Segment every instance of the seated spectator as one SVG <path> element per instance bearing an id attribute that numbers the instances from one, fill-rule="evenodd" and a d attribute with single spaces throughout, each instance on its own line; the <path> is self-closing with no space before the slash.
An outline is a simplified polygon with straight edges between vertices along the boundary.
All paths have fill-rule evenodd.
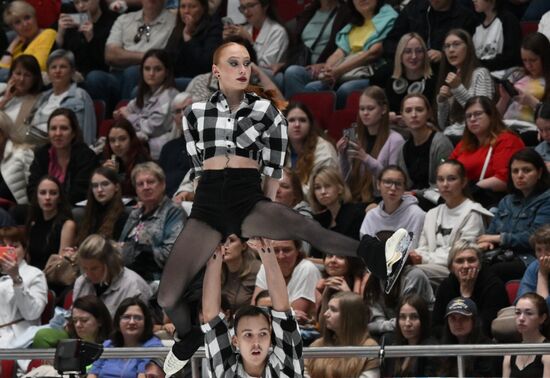
<path id="1" fill-rule="evenodd" d="M 540 143 L 534 148 L 541 156 L 545 162 L 547 168 L 550 172 L 550 101 L 541 104 L 538 109 L 535 122 L 541 139 L 542 139 Z"/>
<path id="2" fill-rule="evenodd" d="M 433 345 L 437 344 L 436 340 L 431 336 L 430 319 L 430 314 L 427 303 L 419 296 L 415 294 L 411 294 L 401 298 L 398 307 L 398 312 L 397 325 L 393 345 Z M 402 377 L 413 376 L 435 376 L 436 366 L 433 357 L 407 357 L 405 358 L 392 358 L 387 361 L 384 372 L 384 376 Z"/>
<path id="3" fill-rule="evenodd" d="M 152 160 L 143 143 L 138 138 L 132 125 L 127 119 L 121 118 L 113 123 L 108 131 L 107 140 L 104 150 L 104 159 L 103 166 L 111 169 L 118 173 L 121 183 L 123 197 L 134 197 L 136 193 L 131 180 L 131 172 L 136 165 Z"/>
<path id="4" fill-rule="evenodd" d="M 307 324 L 311 322 L 315 306 L 315 288 L 318 281 L 321 277 L 320 273 L 313 263 L 304 258 L 304 254 L 301 250 L 301 242 L 297 240 L 279 240 L 271 242 L 274 253 L 287 285 L 288 299 L 299 324 Z M 266 280 L 266 268 L 262 265 L 258 273 L 256 280 L 256 287 L 253 296 L 252 303 L 254 303 L 256 295 L 261 291 L 269 289 Z"/>
<path id="5" fill-rule="evenodd" d="M 25 260 L 27 245 L 27 239 L 23 229 L 12 227 L 0 229 L 0 239 L 3 245 L 8 247 L 8 251 L 0 255 L 0 270 L 2 274 L 0 278 L 0 293 L 2 300 L 2 309 L 0 320 L 5 326 L 0 328 L 0 348 L 21 348 L 27 346 L 21 344 L 22 340 L 18 339 L 29 329 L 40 324 L 40 317 L 47 303 L 47 294 L 48 288 L 44 274 L 40 269 L 28 265 Z M 20 367 L 26 368 L 27 361 L 19 361 Z"/>
<path id="6" fill-rule="evenodd" d="M 402 108 L 403 100 L 407 95 L 418 94 L 423 95 L 428 99 L 428 103 L 434 98 L 435 92 L 435 78 L 431 66 L 427 47 L 421 36 L 415 33 L 407 33 L 400 38 L 395 54 L 393 73 L 390 80 L 386 80 L 385 93 L 388 98 L 390 114 L 390 122 L 401 124 Z"/>
<path id="7" fill-rule="evenodd" d="M 192 200 L 192 196 L 193 190 L 179 190 L 180 185 L 186 177 L 189 181 L 187 174 L 191 166 L 190 158 L 187 152 L 185 139 L 183 135 L 182 120 L 184 111 L 193 101 L 192 96 L 187 92 L 181 92 L 174 97 L 171 103 L 172 115 L 172 124 L 171 139 L 162 147 L 158 161 L 166 176 L 166 195 L 175 201 Z"/>
<path id="8" fill-rule="evenodd" d="M 449 315 L 445 310 L 451 299 L 458 296 L 470 299 L 478 305 L 482 332 L 487 336 L 491 336 L 491 321 L 496 318 L 498 310 L 508 306 L 508 299 L 504 285 L 492 271 L 482 265 L 482 251 L 473 242 L 459 240 L 453 246 L 449 254 L 448 262 L 449 276 L 443 280 L 437 292 L 432 317 L 433 328 L 439 329 L 445 324 L 445 318 Z"/>
<path id="9" fill-rule="evenodd" d="M 313 173 L 309 190 L 310 202 L 315 213 L 314 218 L 324 227 L 345 235 L 354 239 L 359 240 L 359 233 L 361 222 L 365 213 L 366 203 L 352 203 L 349 188 L 346 186 L 340 173 L 336 168 L 329 166 L 327 167 L 321 167 L 318 171 Z M 320 257 L 318 250 L 315 257 Z"/>
<path id="10" fill-rule="evenodd" d="M 26 223 L 29 238 L 28 243 L 28 254 L 30 264 L 43 270 L 51 254 L 62 253 L 66 248 L 75 246 L 76 236 L 76 223 L 72 220 L 72 216 L 69 205 L 62 187 L 57 178 L 50 176 L 44 176 L 38 181 L 35 193 L 30 198 L 29 214 Z"/>
<path id="11" fill-rule="evenodd" d="M 47 121 L 47 134 L 49 143 L 36 149 L 35 156 L 30 168 L 30 175 L 27 190 L 29 198 L 34 196 L 39 179 L 47 174 L 53 176 L 60 182 L 69 202 L 74 204 L 85 199 L 89 184 L 89 179 L 93 170 L 98 164 L 97 156 L 83 141 L 78 119 L 72 110 L 65 108 L 58 108 L 52 112 Z"/>
<path id="12" fill-rule="evenodd" d="M 48 76 L 51 82 L 52 88 L 43 93 L 39 101 L 35 104 L 34 115 L 27 133 L 28 137 L 28 142 L 35 144 L 44 144 L 48 142 L 47 125 L 50 116 L 56 109 L 63 108 L 69 109 L 75 114 L 82 132 L 83 141 L 87 144 L 95 143 L 97 126 L 94 107 L 92 100 L 86 91 L 78 87 L 72 80 L 75 68 L 75 62 L 73 53 L 65 50 L 55 50 L 48 58 L 47 64 Z"/>
<path id="13" fill-rule="evenodd" d="M 322 314 L 321 327 L 321 338 L 313 342 L 312 347 L 374 346 L 378 345 L 374 339 L 370 336 L 368 328 L 368 316 L 369 310 L 359 294 L 347 292 L 340 292 L 333 296 L 329 302 L 327 311 Z M 379 362 L 375 357 L 365 358 L 319 358 L 307 360 L 305 377 L 315 378 L 340 376 L 343 377 L 379 377 Z"/>
<path id="14" fill-rule="evenodd" d="M 308 218 L 312 218 L 313 211 L 309 204 L 306 200 L 302 188 L 300 180 L 295 171 L 287 167 L 283 167 L 283 176 L 279 181 L 279 185 L 276 192 L 275 198 L 275 202 L 283 204 L 293 209 Z"/>
<path id="15" fill-rule="evenodd" d="M 427 54 L 433 66 L 437 64 L 444 58 L 444 48 L 443 48 L 445 37 L 450 30 L 455 29 L 463 29 L 472 35 L 478 22 L 473 12 L 462 5 L 461 1 L 457 0 L 418 0 L 409 2 L 407 6 L 401 11 L 395 22 L 394 26 L 383 43 L 384 57 L 389 61 L 393 60 L 397 50 L 397 46 L 402 36 L 408 33 L 418 33 L 424 40 L 428 48 Z M 390 69 L 380 71 L 385 82 L 387 75 Z"/>
<path id="16" fill-rule="evenodd" d="M 402 227 L 412 234 L 412 241 L 409 247 L 412 250 L 417 247 L 424 221 L 425 213 L 418 205 L 417 199 L 413 196 L 405 193 L 406 176 L 402 169 L 394 165 L 390 165 L 382 170 L 377 181 L 377 188 L 381 194 L 382 200 L 378 206 L 367 212 L 360 227 L 360 233 L 361 237 L 366 234 L 384 240 L 388 238 L 395 231 Z"/>
<path id="17" fill-rule="evenodd" d="M 534 150 L 526 148 L 514 154 L 510 160 L 508 178 L 508 189 L 510 193 L 499 202 L 495 215 L 486 232 L 477 239 L 477 243 L 482 250 L 491 250 L 497 248 L 512 250 L 508 257 L 504 256 L 503 262 L 497 262 L 491 267 L 504 283 L 509 280 L 521 278 L 527 266 L 536 259 L 532 248 L 529 243 L 529 237 L 542 225 L 550 223 L 550 176 L 541 157 Z"/>
<path id="18" fill-rule="evenodd" d="M 447 160 L 439 165 L 437 171 L 437 190 L 444 202 L 435 208 L 427 212 L 417 248 L 409 254 L 411 261 L 429 277 L 433 287 L 438 287 L 442 280 L 448 276 L 449 272 L 447 265 L 449 252 L 456 241 L 460 239 L 475 242 L 479 236 L 485 232 L 485 226 L 493 215 L 479 204 L 469 199 L 468 183 L 464 166 L 456 160 Z"/>
<path id="19" fill-rule="evenodd" d="M 151 49 L 161 49 L 165 47 L 169 36 L 175 27 L 176 14 L 164 8 L 165 1 L 153 1 L 141 0 L 142 9 L 134 12 L 125 13 L 117 18 L 111 29 L 105 45 L 105 61 L 111 68 L 110 72 L 94 69 L 86 77 L 86 86 L 92 98 L 105 101 L 109 113 L 120 99 L 130 99 L 134 88 L 139 82 L 139 65 L 145 53 Z"/>
<path id="20" fill-rule="evenodd" d="M 304 193 L 308 192 L 311 174 L 323 166 L 331 166 L 338 167 L 338 160 L 336 151 L 333 145 L 315 123 L 315 119 L 307 106 L 301 103 L 292 103 L 286 109 L 286 116 L 288 123 L 288 137 L 289 141 L 291 165 L 294 169 L 300 179 Z"/>
<path id="21" fill-rule="evenodd" d="M 475 48 L 469 33 L 460 29 L 453 29 L 447 34 L 443 47 L 445 54 L 440 64 L 437 91 L 438 124 L 444 131 L 445 135 L 457 137 L 463 136 L 464 128 L 464 113 L 467 101 L 476 96 L 484 96 L 492 99 L 494 92 L 494 85 L 489 71 L 485 67 L 480 67 L 475 54 Z"/>
<path id="22" fill-rule="evenodd" d="M 408 94 L 403 99 L 400 112 L 403 122 L 412 136 L 399 151 L 397 165 L 404 170 L 407 175 L 407 183 L 406 187 L 414 192 L 423 208 L 431 208 L 434 203 L 427 203 L 428 199 L 424 195 L 425 189 L 434 188 L 436 184 L 437 169 L 440 162 L 448 158 L 454 148 L 447 137 L 435 129 L 432 109 L 428 98 L 421 94 Z"/>
<path id="23" fill-rule="evenodd" d="M 361 260 L 355 257 L 341 256 L 326 254 L 323 259 L 324 270 L 322 274 L 322 278 L 317 282 L 316 289 L 316 307 L 317 317 L 321 318 L 327 309 L 329 300 L 338 292 L 354 292 L 360 294 L 361 292 L 363 281 L 367 276 L 364 264 Z"/>
<path id="24" fill-rule="evenodd" d="M 278 64 L 283 62 L 289 43 L 288 35 L 285 29 L 278 21 L 275 7 L 272 0 L 260 0 L 253 3 L 243 0 L 239 0 L 240 5 L 239 10 L 244 16 L 247 22 L 243 25 L 225 24 L 223 30 L 223 38 L 234 36 L 239 36 L 250 41 L 253 45 L 257 55 L 257 64 L 260 68 L 265 70 L 270 73 L 276 73 L 282 66 Z"/>
<path id="25" fill-rule="evenodd" d="M 324 66 L 317 78 L 318 80 L 305 85 L 305 91 L 318 91 L 336 88 L 336 105 L 338 109 L 344 107 L 348 94 L 356 90 L 361 90 L 369 85 L 369 78 L 376 67 L 383 63 L 382 54 L 382 42 L 392 28 L 397 15 L 393 8 L 382 0 L 376 0 L 375 4 L 350 2 L 346 3 L 351 9 L 351 18 L 350 23 L 340 30 L 336 36 L 336 44 L 338 48 L 328 57 Z M 369 66 L 369 73 L 356 71 L 362 66 Z"/>
<path id="26" fill-rule="evenodd" d="M 519 71 L 520 77 L 513 76 L 511 80 L 518 95 L 512 96 L 505 90 L 502 84 L 498 86 L 499 96 L 497 106 L 505 121 L 510 127 L 518 131 L 535 130 L 535 112 L 538 105 L 541 101 L 546 101 L 550 100 L 550 86 L 546 84 L 550 82 L 550 42 L 542 33 L 533 33 L 526 36 L 523 40 L 521 46 L 521 56 L 523 63 L 523 70 Z"/>
<path id="27" fill-rule="evenodd" d="M 221 44 L 222 38 L 222 23 L 217 15 L 211 16 L 209 13 L 209 4 L 208 0 L 179 0 L 179 9 L 174 28 L 167 43 L 166 48 L 174 58 L 174 66 L 175 70 L 174 75 L 177 79 L 177 84 L 181 84 L 181 89 L 185 88 L 192 78 L 200 74 L 211 72 L 212 58 L 215 49 Z"/>
<path id="28" fill-rule="evenodd" d="M 99 298 L 94 295 L 80 296 L 72 303 L 71 316 L 67 321 L 63 329 L 47 328 L 40 329 L 34 336 L 32 348 L 55 348 L 59 341 L 72 338 L 97 343 L 102 343 L 109 338 L 112 330 L 112 320 L 109 311 L 103 302 Z"/>
<path id="29" fill-rule="evenodd" d="M 477 27 L 472 37 L 477 57 L 481 65 L 491 71 L 504 70 L 519 65 L 521 62 L 519 53 L 520 49 L 520 38 L 516 38 L 522 34 L 519 21 L 514 14 L 504 8 L 504 0 L 481 0 L 474 2 L 475 11 L 481 14 L 484 19 Z"/>
<path id="30" fill-rule="evenodd" d="M 29 117 L 33 108 L 41 95 L 43 84 L 42 75 L 37 60 L 33 56 L 27 55 L 21 55 L 13 60 L 10 70 L 9 76 L 6 87 L 0 100 L 0 110 L 4 111 L 11 119 L 17 127 L 17 135 L 20 140 L 24 140 L 26 136 L 26 127 L 30 122 Z"/>
<path id="31" fill-rule="evenodd" d="M 245 240 L 240 238 L 235 234 L 231 234 L 225 240 L 221 247 L 223 257 L 222 278 L 222 295 L 226 298 L 230 305 L 231 312 L 233 313 L 243 306 L 251 303 L 252 297 L 255 287 L 256 277 L 260 268 L 261 264 L 254 254 L 248 247 Z"/>
<path id="32" fill-rule="evenodd" d="M 536 260 L 530 263 L 525 272 L 521 280 L 517 295 L 518 298 L 527 293 L 532 292 L 536 293 L 546 300 L 550 308 L 550 224 L 545 224 L 536 230 L 530 237 L 530 243 L 535 252 Z"/>
<path id="33" fill-rule="evenodd" d="M 34 56 L 38 62 L 42 71 L 46 70 L 46 61 L 55 42 L 56 35 L 56 31 L 50 28 L 42 29 L 37 25 L 36 12 L 32 5 L 25 1 L 16 0 L 9 3 L 5 8 L 3 14 L 4 23 L 17 34 L 8 47 L 4 52 L 0 62 L 0 81 L 4 82 L 7 81 L 8 73 L 12 60 L 23 54 Z"/>
<path id="34" fill-rule="evenodd" d="M 483 333 L 481 321 L 483 316 L 478 314 L 476 303 L 470 298 L 457 297 L 453 299 L 446 305 L 445 316 L 445 324 L 442 339 L 442 344 L 490 344 L 491 340 Z M 465 376 L 486 377 L 493 377 L 498 374 L 499 369 L 500 357 L 476 356 L 474 357 L 464 357 L 463 367 Z M 438 376 L 457 376 L 457 360 L 454 356 L 443 359 L 439 366 Z"/>
<path id="35" fill-rule="evenodd" d="M 319 0 L 310 2 L 304 10 L 296 18 L 296 27 L 291 35 L 288 54 L 285 60 L 287 67 L 284 71 L 283 85 L 285 97 L 290 99 L 295 93 L 303 92 L 306 84 L 317 79 L 329 56 L 337 49 L 336 42 L 336 35 L 350 20 L 350 7 L 342 0 Z M 303 50 L 307 48 L 310 52 L 310 58 L 307 62 L 303 60 Z"/>
<path id="36" fill-rule="evenodd" d="M 105 0 L 78 0 L 73 2 L 77 12 L 81 15 L 81 22 L 75 22 L 72 14 L 61 13 L 59 17 L 56 41 L 58 47 L 71 51 L 75 54 L 76 70 L 84 76 L 94 69 L 99 70 L 108 71 L 109 67 L 105 61 L 105 45 L 113 24 L 116 19 L 116 14 L 109 10 L 108 3 L 111 1 Z"/>
<path id="37" fill-rule="evenodd" d="M 404 143 L 403 137 L 398 133 L 390 129 L 389 122 L 389 105 L 388 100 L 384 92 L 380 87 L 372 86 L 364 90 L 359 100 L 358 122 L 356 127 L 350 130 L 352 135 L 342 137 L 336 145 L 340 160 L 341 171 L 350 188 L 353 201 L 372 202 L 377 193 L 375 188 L 375 179 L 386 166 L 397 163 L 399 152 Z"/>
<path id="38" fill-rule="evenodd" d="M 136 98 L 130 101 L 127 106 L 121 107 L 113 113 L 115 119 L 125 118 L 131 122 L 139 139 L 145 143 L 148 143 L 150 152 L 153 159 L 157 159 L 163 146 L 171 137 L 172 116 L 170 107 L 172 99 L 178 93 L 174 86 L 174 73 L 170 56 L 166 51 L 153 49 L 146 52 L 140 66 L 141 74 Z"/>
<path id="39" fill-rule="evenodd" d="M 176 239 L 183 227 L 186 215 L 180 206 L 176 206 L 165 194 L 165 179 L 164 172 L 156 163 L 148 162 L 136 165 L 131 176 L 141 206 L 131 212 L 119 238 L 122 245 L 122 254 L 126 266 L 132 269 L 142 276 L 147 281 L 154 281 L 159 279 L 169 254 Z"/>
<path id="40" fill-rule="evenodd" d="M 508 177 L 508 163 L 512 155 L 524 147 L 523 141 L 515 134 L 508 130 L 502 121 L 494 104 L 489 98 L 482 96 L 477 96 L 469 99 L 465 104 L 465 112 L 466 126 L 463 137 L 451 154 L 449 158 L 458 160 L 464 165 L 472 194 L 473 199 L 487 208 L 494 207 L 504 195 L 507 189 Z"/>
<path id="41" fill-rule="evenodd" d="M 28 204 L 28 198 L 26 189 L 29 177 L 29 169 L 34 157 L 33 151 L 27 145 L 23 144 L 19 134 L 15 125 L 5 112 L 0 111 L 0 204 L 6 207 L 6 202 L 13 204 Z"/>
<path id="42" fill-rule="evenodd" d="M 84 240 L 79 247 L 77 258 L 82 275 L 78 277 L 74 285 L 73 297 L 75 301 L 82 296 L 95 295 L 107 306 L 112 316 L 115 312 L 125 298 L 138 297 L 145 302 L 149 301 L 152 294 L 150 287 L 139 275 L 124 266 L 121 254 L 113 242 L 99 235 L 93 234 Z"/>
<path id="43" fill-rule="evenodd" d="M 274 249 L 269 241 L 263 239 L 253 241 L 253 246 L 260 254 L 266 285 L 272 300 L 272 307 L 268 312 L 255 306 L 244 306 L 237 311 L 234 320 L 234 335 L 233 337 L 220 306 L 221 300 L 221 288 L 222 252 L 217 248 L 212 258 L 208 260 L 203 287 L 203 324 L 201 328 L 204 333 L 205 347 L 208 357 L 208 364 L 214 377 L 219 378 L 229 375 L 242 377 L 251 376 L 293 377 L 301 375 L 303 370 L 302 342 L 297 323 L 294 318 L 280 265 L 276 262 Z M 167 374 L 175 374 L 181 365 L 175 363 L 175 356 L 171 352 L 166 359 L 164 369 Z M 251 336 L 255 340 L 254 345 L 250 341 Z"/>
<path id="44" fill-rule="evenodd" d="M 520 296 L 515 305 L 516 325 L 517 330 L 521 335 L 523 343 L 547 343 L 550 336 L 550 315 L 547 304 L 543 297 L 535 293 L 531 292 Z M 505 355 L 502 368 L 504 378 L 525 376 L 538 377 L 544 377 L 550 375 L 550 355 Z"/>
<path id="45" fill-rule="evenodd" d="M 159 347 L 163 346 L 161 341 L 157 337 L 153 335 L 153 323 L 150 311 L 145 303 L 139 299 L 129 297 L 122 301 L 118 307 L 113 319 L 114 331 L 110 338 L 103 343 L 103 348 L 122 347 L 138 347 L 142 348 Z M 150 360 L 147 358 L 136 358 L 126 359 L 116 358 L 114 359 L 100 359 L 94 362 L 88 373 L 87 378 L 110 378 L 119 377 L 128 378 L 132 377 L 145 378 L 145 369 Z"/>
<path id="46" fill-rule="evenodd" d="M 121 188 L 119 178 L 115 171 L 105 167 L 100 167 L 95 169 L 91 177 L 83 219 L 79 223 L 79 229 L 77 241 L 77 245 L 79 244 L 91 234 L 99 234 L 109 239 L 118 240 L 124 226 L 128 217 L 123 205 L 121 194 Z"/>

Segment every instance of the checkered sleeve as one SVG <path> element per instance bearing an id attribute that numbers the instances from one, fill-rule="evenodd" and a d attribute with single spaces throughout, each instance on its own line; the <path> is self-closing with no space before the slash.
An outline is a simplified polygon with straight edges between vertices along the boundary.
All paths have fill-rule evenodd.
<path id="1" fill-rule="evenodd" d="M 229 371 L 235 372 L 237 367 L 237 359 L 231 343 L 231 338 L 228 327 L 224 320 L 224 314 L 222 312 L 208 323 L 202 325 L 201 328 L 205 336 L 205 345 L 206 353 L 211 371 L 213 377 L 219 378 L 223 378 L 228 370 Z"/>
<path id="2" fill-rule="evenodd" d="M 280 375 L 285 377 L 302 378 L 304 368 L 302 355 L 303 347 L 302 341 L 297 322 L 294 318 L 291 310 L 284 312 L 280 312 L 271 310 L 274 344 L 273 353 L 279 362 L 281 368 Z"/>
<path id="3" fill-rule="evenodd" d="M 288 143 L 287 128 L 288 127 L 286 118 L 282 114 L 273 104 L 270 104 L 261 122 L 266 126 L 262 136 L 262 142 L 264 146 L 262 153 L 262 158 L 263 166 L 262 173 L 268 176 L 278 179 L 282 178 L 282 171 L 285 161 L 285 156 Z"/>
<path id="4" fill-rule="evenodd" d="M 182 121 L 183 133 L 186 144 L 186 149 L 191 159 L 192 165 L 190 172 L 191 181 L 202 173 L 202 154 L 197 147 L 197 141 L 199 141 L 199 133 L 197 125 L 198 121 L 196 114 L 193 109 L 193 106 L 189 106 L 185 110 Z"/>

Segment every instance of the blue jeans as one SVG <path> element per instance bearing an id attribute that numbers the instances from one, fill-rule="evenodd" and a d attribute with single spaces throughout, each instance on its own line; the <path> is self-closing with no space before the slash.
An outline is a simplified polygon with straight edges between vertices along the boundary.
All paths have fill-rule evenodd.
<path id="1" fill-rule="evenodd" d="M 132 91 L 138 84 L 140 75 L 139 72 L 140 68 L 138 64 L 122 70 L 114 70 L 110 72 L 95 70 L 88 73 L 86 77 L 86 87 L 92 99 L 104 100 L 107 105 L 107 109 L 113 109 L 121 99 L 128 100 L 132 98 Z"/>
<path id="2" fill-rule="evenodd" d="M 357 80 L 353 80 L 342 83 L 336 90 L 336 109 L 341 109 L 345 107 L 346 103 L 347 96 L 352 92 L 365 89 L 369 84 L 369 79 L 359 79 Z M 321 81 L 315 81 L 310 83 L 305 86 L 305 91 L 307 92 L 329 90 L 334 89 Z"/>
<path id="3" fill-rule="evenodd" d="M 313 80 L 311 73 L 303 66 L 295 65 L 291 65 L 285 70 L 283 79 L 280 87 L 283 91 L 286 98 L 291 98 L 294 94 L 306 91 L 305 86 Z"/>
<path id="4" fill-rule="evenodd" d="M 189 83 L 191 82 L 192 78 L 184 77 L 179 77 L 175 78 L 175 85 L 178 91 L 182 92 L 185 91 Z"/>

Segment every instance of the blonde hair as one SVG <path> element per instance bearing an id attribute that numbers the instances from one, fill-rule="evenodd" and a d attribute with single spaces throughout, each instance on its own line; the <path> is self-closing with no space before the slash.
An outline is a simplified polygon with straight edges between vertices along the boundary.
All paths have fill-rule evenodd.
<path id="1" fill-rule="evenodd" d="M 124 264 L 122 256 L 119 250 L 117 249 L 112 241 L 98 234 L 92 234 L 85 239 L 79 246 L 77 257 L 78 261 L 83 260 L 96 260 L 106 265 L 107 278 L 105 277 L 108 282 L 111 282 L 113 278 L 119 275 L 124 268 Z"/>
<path id="2" fill-rule="evenodd" d="M 471 250 L 475 252 L 478 259 L 481 264 L 482 260 L 482 252 L 476 243 L 464 239 L 460 239 L 454 243 L 448 255 L 448 263 L 447 265 L 450 271 L 452 266 L 453 261 L 457 255 L 459 253 L 467 250 Z"/>
<path id="3" fill-rule="evenodd" d="M 397 79 L 404 76 L 403 71 L 402 56 L 407 43 L 413 39 L 417 39 L 421 46 L 424 51 L 424 60 L 423 69 L 424 73 L 423 75 L 425 80 L 431 77 L 433 73 L 430 62 L 427 52 L 428 50 L 424 40 L 419 34 L 412 32 L 406 34 L 401 37 L 398 43 L 395 54 L 394 65 L 394 69 L 392 77 L 393 79 Z"/>
<path id="4" fill-rule="evenodd" d="M 344 203 L 350 202 L 352 198 L 350 190 L 344 181 L 338 169 L 332 166 L 323 166 L 315 171 L 311 176 L 308 195 L 310 204 L 315 212 L 320 212 L 326 208 L 320 203 L 315 196 L 315 180 L 318 179 L 323 183 L 329 183 L 338 187 L 340 195 L 339 199 Z"/>
<path id="5" fill-rule="evenodd" d="M 12 26 L 14 19 L 19 18 L 26 15 L 29 15 L 36 18 L 36 12 L 33 6 L 25 1 L 16 0 L 8 4 L 3 14 L 3 18 L 6 25 Z"/>

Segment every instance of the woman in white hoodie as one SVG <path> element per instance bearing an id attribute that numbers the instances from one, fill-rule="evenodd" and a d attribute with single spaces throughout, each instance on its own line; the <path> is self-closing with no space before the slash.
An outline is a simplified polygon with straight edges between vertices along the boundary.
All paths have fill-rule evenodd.
<path id="1" fill-rule="evenodd" d="M 410 253 L 410 260 L 427 275 L 434 286 L 438 286 L 441 281 L 448 276 L 449 272 L 447 265 L 449 251 L 456 241 L 462 239 L 475 242 L 478 236 L 484 233 L 486 224 L 493 215 L 478 203 L 468 198 L 466 171 L 461 162 L 454 160 L 448 160 L 439 165 L 437 169 L 436 182 L 439 193 L 446 202 L 429 211 L 426 215 L 418 247 Z"/>

